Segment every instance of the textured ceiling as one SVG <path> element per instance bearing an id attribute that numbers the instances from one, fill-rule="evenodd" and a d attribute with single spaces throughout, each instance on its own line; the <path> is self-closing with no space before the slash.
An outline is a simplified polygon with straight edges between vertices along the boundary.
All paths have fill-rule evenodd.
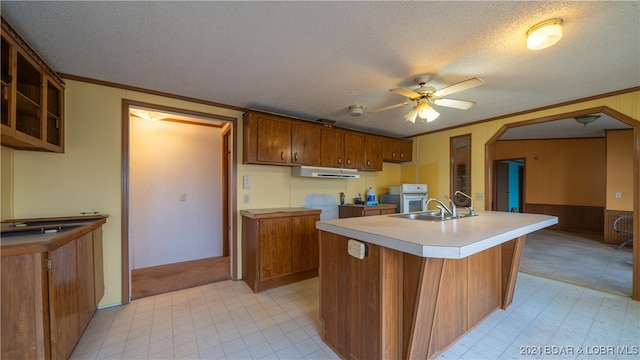
<path id="1" fill-rule="evenodd" d="M 245 108 L 266 110 L 311 120 L 332 118 L 340 126 L 399 136 L 408 136 L 614 91 L 640 86 L 640 2 L 514 2 L 119 2 L 27 2 L 2 0 L 2 15 L 57 72 L 133 86 Z M 485 80 L 485 85 L 454 94 L 451 98 L 476 101 L 478 105 L 466 111 L 435 107 L 442 114 L 436 121 L 426 124 L 405 122 L 403 118 L 409 106 L 374 114 L 366 112 L 404 101 L 404 97 L 388 92 L 390 88 L 414 85 L 415 76 L 430 74 L 429 85 L 437 89 L 476 76 Z M 525 32 L 535 23 L 559 16 L 564 22 L 564 37 L 555 47 L 537 51 L 526 49 Z M 353 104 L 363 104 L 365 115 L 351 118 L 347 108 Z"/>

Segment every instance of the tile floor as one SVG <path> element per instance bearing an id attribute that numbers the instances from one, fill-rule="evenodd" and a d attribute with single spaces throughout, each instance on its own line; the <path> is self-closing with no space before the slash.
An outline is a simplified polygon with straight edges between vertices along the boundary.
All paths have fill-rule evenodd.
<path id="1" fill-rule="evenodd" d="M 136 300 L 127 305 L 102 309 L 97 312 L 70 359 L 335 359 L 339 358 L 321 341 L 318 314 L 318 277 L 313 279 L 254 294 L 242 282 L 226 281 Z M 640 343 L 640 302 L 613 294 L 527 274 L 520 272 L 513 303 L 506 311 L 498 310 L 441 355 L 440 359 L 553 359 L 622 358 L 637 359 Z"/>
<path id="2" fill-rule="evenodd" d="M 628 246 L 616 251 L 616 245 L 602 243 L 602 235 L 572 233 L 543 229 L 527 235 L 521 264 L 520 271 L 532 274 L 627 296 L 631 296 L 632 288 L 632 247 Z"/>

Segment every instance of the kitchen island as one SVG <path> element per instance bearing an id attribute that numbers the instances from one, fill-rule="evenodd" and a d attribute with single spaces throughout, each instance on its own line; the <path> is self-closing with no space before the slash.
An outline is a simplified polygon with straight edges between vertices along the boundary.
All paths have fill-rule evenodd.
<path id="1" fill-rule="evenodd" d="M 497 309 L 506 309 L 511 303 L 524 242 L 526 234 L 555 224 L 557 217 L 543 215 L 496 212 L 480 212 L 475 216 L 443 221 L 414 220 L 388 215 L 321 221 L 315 225 L 320 232 L 320 314 L 323 340 L 341 357 L 347 359 L 424 359 L 437 357 L 440 353 Z"/>

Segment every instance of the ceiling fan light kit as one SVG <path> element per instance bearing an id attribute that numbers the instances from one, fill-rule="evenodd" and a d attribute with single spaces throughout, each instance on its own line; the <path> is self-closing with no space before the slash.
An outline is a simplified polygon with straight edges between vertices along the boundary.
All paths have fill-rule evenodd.
<path id="1" fill-rule="evenodd" d="M 433 109 L 432 105 L 448 107 L 463 110 L 467 110 L 476 104 L 472 101 L 443 98 L 450 94 L 485 84 L 483 80 L 477 77 L 465 80 L 438 90 L 430 86 L 426 86 L 426 81 L 430 78 L 422 76 L 415 79 L 420 82 L 418 88 L 412 90 L 405 88 L 400 88 L 390 89 L 389 91 L 408 98 L 408 101 L 401 103 L 381 108 L 370 112 L 373 113 L 384 111 L 414 103 L 414 105 L 411 109 L 404 117 L 406 121 L 414 123 L 418 116 L 425 122 L 432 122 L 440 115 L 437 111 Z"/>
<path id="2" fill-rule="evenodd" d="M 552 46 L 560 40 L 563 34 L 562 23 L 564 22 L 559 17 L 558 18 L 546 20 L 535 25 L 528 30 L 527 35 L 527 47 L 532 50 L 540 50 Z"/>

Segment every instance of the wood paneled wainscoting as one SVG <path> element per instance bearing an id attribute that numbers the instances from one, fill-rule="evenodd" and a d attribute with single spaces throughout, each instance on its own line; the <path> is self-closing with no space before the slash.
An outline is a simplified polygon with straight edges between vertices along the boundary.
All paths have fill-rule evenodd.
<path id="1" fill-rule="evenodd" d="M 547 204 L 538 204 L 526 203 L 524 209 L 525 213 L 541 214 L 550 215 L 558 217 L 558 224 L 548 227 L 551 230 L 555 230 L 572 232 L 591 233 L 602 234 L 604 231 L 604 207 L 592 206 L 561 205 Z"/>
<path id="2" fill-rule="evenodd" d="M 633 211 L 608 210 L 608 209 L 604 211 L 604 243 L 618 245 L 629 239 L 615 232 L 613 228 L 613 224 L 617 217 L 621 215 L 626 215 L 633 216 Z M 618 226 L 621 229 L 632 231 L 632 221 L 620 221 Z"/>

